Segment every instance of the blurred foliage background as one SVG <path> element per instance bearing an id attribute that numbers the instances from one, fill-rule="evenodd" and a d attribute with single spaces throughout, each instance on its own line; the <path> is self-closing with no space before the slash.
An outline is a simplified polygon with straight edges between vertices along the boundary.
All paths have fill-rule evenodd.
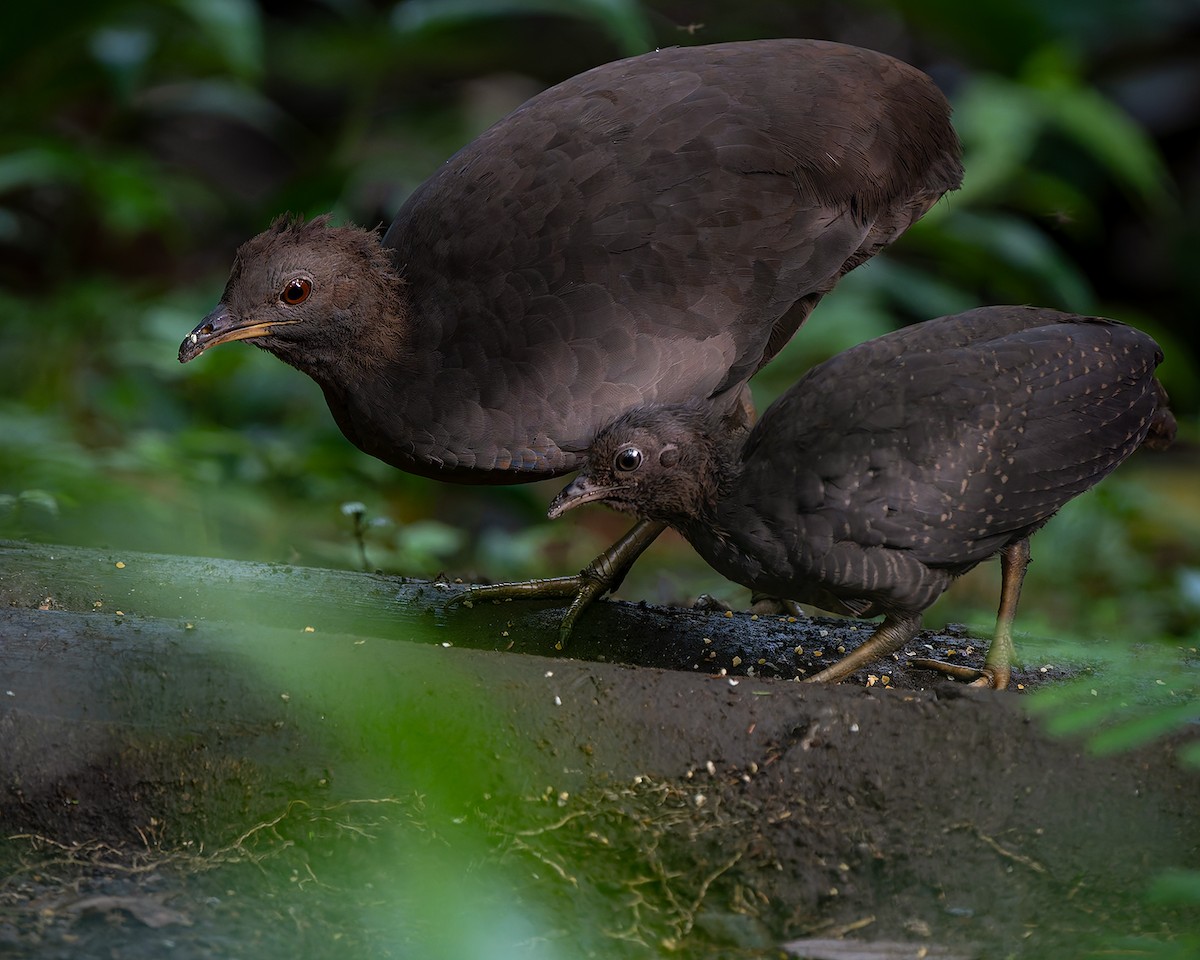
<path id="1" fill-rule="evenodd" d="M 902 324 L 988 303 L 1025 302 L 1121 318 L 1155 335 L 1168 356 L 1160 371 L 1181 422 L 1181 440 L 1169 454 L 1140 454 L 1039 533 L 1017 629 L 1046 636 L 1148 641 L 1153 651 L 1139 660 L 1172 699 L 1111 726 L 1100 750 L 1121 747 L 1191 719 L 1200 685 L 1193 659 L 1200 635 L 1200 327 L 1200 273 L 1190 260 L 1200 245 L 1200 6 L 1190 0 L 978 0 L 970 5 L 934 0 L 303 0 L 96 0 L 8 6 L 0 40 L 0 536 L 94 546 L 504 580 L 576 570 L 626 528 L 626 520 L 596 508 L 550 524 L 543 511 L 560 482 L 505 488 L 455 487 L 401 474 L 356 451 L 337 431 L 313 382 L 245 344 L 220 348 L 184 368 L 175 361 L 180 340 L 219 298 L 235 248 L 285 210 L 385 226 L 405 196 L 450 154 L 538 90 L 600 63 L 660 46 L 780 36 L 822 37 L 884 50 L 929 71 L 952 99 L 965 149 L 966 183 L 888 251 L 848 277 L 754 385 L 763 405 L 816 361 Z M 678 538 L 665 537 L 640 562 L 621 590 L 626 597 L 683 602 L 704 591 L 743 606 L 746 594 L 712 574 Z M 1126 673 L 1112 671 L 1098 700 L 1094 680 L 1042 704 L 1054 726 L 1077 731 L 1122 706 Z M 965 579 L 927 618 L 931 624 L 962 618 L 989 630 L 998 593 L 998 571 L 989 564 Z M 1200 900 L 1200 875 L 1167 876 L 1164 896 Z M 1072 655 L 1022 643 L 1028 656 Z"/>
<path id="2" fill-rule="evenodd" d="M 454 487 L 400 474 L 354 450 L 337 432 L 314 383 L 245 345 L 217 350 L 185 368 L 174 359 L 179 341 L 218 298 L 236 246 L 285 210 L 385 225 L 404 197 L 451 153 L 534 92 L 594 65 L 654 47 L 775 36 L 824 37 L 884 50 L 926 69 L 950 95 L 966 152 L 967 182 L 888 252 L 847 278 L 754 386 L 763 405 L 816 360 L 896 326 L 985 303 L 1027 302 L 1124 319 L 1158 336 L 1169 358 L 1161 369 L 1184 427 L 1174 454 L 1138 457 L 1039 534 L 1020 627 L 1052 633 L 1125 630 L 1187 638 L 1200 622 L 1200 487 L 1196 482 L 1199 275 L 1188 260 L 1200 242 L 1200 8 L 1187 0 L 1026 2 L 980 0 L 968 13 L 944 0 L 813 2 L 682 0 L 330 0 L 290 3 L 244 0 L 99 1 L 49 8 L 19 4 L 0 37 L 0 315 L 0 535 L 180 553 L 508 579 L 576 570 L 625 527 L 623 519 L 597 508 L 551 525 L 542 512 L 559 483 L 484 489 Z M 745 595 L 710 573 L 681 541 L 664 539 L 626 581 L 623 596 L 683 601 L 705 590 L 740 605 Z M 953 592 L 931 618 L 990 618 L 997 574 L 989 565 Z"/>

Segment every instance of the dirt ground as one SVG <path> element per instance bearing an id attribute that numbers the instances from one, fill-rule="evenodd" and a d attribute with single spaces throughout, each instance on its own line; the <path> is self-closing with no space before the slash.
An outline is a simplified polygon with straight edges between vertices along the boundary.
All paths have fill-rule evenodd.
<path id="1" fill-rule="evenodd" d="M 252 708 L 250 691 L 222 685 L 220 717 L 204 714 L 214 700 L 208 672 L 228 665 L 204 646 L 221 642 L 223 623 L 198 622 L 155 647 L 158 620 L 22 607 L 10 588 L 0 686 L 12 688 L 42 667 L 62 680 L 53 711 L 0 704 L 0 732 L 10 764 L 0 802 L 0 957 L 576 957 L 1051 958 L 1148 955 L 1196 933 L 1195 918 L 1144 896 L 1161 870 L 1200 867 L 1200 777 L 1176 760 L 1183 736 L 1113 756 L 1092 756 L 1079 741 L 1048 736 L 1016 688 L 1062 681 L 1060 671 L 1020 671 L 1009 693 L 975 691 L 896 661 L 833 689 L 799 684 L 778 651 L 777 632 L 796 625 L 614 604 L 598 618 L 650 616 L 692 648 L 693 666 L 670 669 L 586 661 L 538 652 L 471 650 L 400 642 L 376 647 L 344 678 L 317 689 L 335 665 L 308 676 L 313 710 L 338 736 L 323 744 L 293 712 L 306 687 L 291 676 L 289 703 Z M 126 720 L 78 707 L 106 669 L 141 703 L 132 681 L 150 663 L 162 678 L 188 677 L 170 713 L 190 718 L 190 776 L 161 774 L 175 758 L 165 738 L 129 739 Z M 440 740 L 432 753 L 411 753 L 337 712 L 376 683 L 400 693 L 413 740 Z M 122 737 L 35 784 L 38 748 L 73 756 L 85 714 L 91 723 L 121 725 Z M 706 663 L 701 620 L 742 631 L 743 655 L 723 669 Z M 521 606 L 460 615 L 495 619 L 518 642 L 554 613 Z M 910 652 L 980 660 L 961 634 L 923 634 Z M 826 661 L 846 642 L 845 623 L 817 620 L 805 629 Z M 280 640 L 289 669 L 313 652 L 289 630 Z M 363 654 L 362 635 L 322 636 L 323 646 Z M 447 791 L 428 787 L 444 759 L 457 779 Z M 451 721 L 483 739 L 467 742 L 445 732 Z M 381 713 L 380 731 L 402 723 Z M 117 656 L 97 660 L 96 643 Z"/>

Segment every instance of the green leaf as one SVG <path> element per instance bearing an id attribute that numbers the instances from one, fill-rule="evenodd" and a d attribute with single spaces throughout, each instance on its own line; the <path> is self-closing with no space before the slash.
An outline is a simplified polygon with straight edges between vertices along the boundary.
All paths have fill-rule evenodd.
<path id="1" fill-rule="evenodd" d="M 1031 58 L 1026 71 L 1026 77 L 1031 95 L 1037 98 L 1040 113 L 1109 170 L 1120 185 L 1155 210 L 1160 212 L 1168 205 L 1170 177 L 1164 163 L 1144 130 L 1114 103 L 1083 81 L 1077 67 L 1071 66 L 1060 48 L 1050 47 Z"/>
<path id="2" fill-rule="evenodd" d="M 158 170 L 142 158 L 131 155 L 127 157 L 100 157 L 88 172 L 87 182 L 108 227 L 117 235 L 131 235 L 143 230 L 164 226 L 173 222 L 173 208 L 170 195 L 164 189 L 163 179 Z"/>
<path id="3" fill-rule="evenodd" d="M 1153 904 L 1179 906 L 1200 905 L 1200 870 L 1169 869 L 1159 874 L 1154 880 L 1146 897 Z"/>
<path id="4" fill-rule="evenodd" d="M 1165 704 L 1152 710 L 1146 714 L 1117 724 L 1095 735 L 1089 743 L 1091 750 L 1098 754 L 1106 754 L 1134 748 L 1168 733 L 1196 719 L 1200 712 L 1200 705 L 1189 698 L 1183 703 Z"/>
<path id="5" fill-rule="evenodd" d="M 466 531 L 435 520 L 423 520 L 400 526 L 398 537 L 399 543 L 398 552 L 407 559 L 407 564 L 416 567 L 424 567 L 448 557 L 460 550 L 466 540 Z"/>
<path id="6" fill-rule="evenodd" d="M 1092 730 L 1106 718 L 1122 709 L 1122 705 L 1106 696 L 1094 702 L 1065 709 L 1049 719 L 1046 725 L 1048 732 L 1058 736 L 1067 736 Z"/>
<path id="7" fill-rule="evenodd" d="M 1008 190 L 1027 165 L 1041 128 L 1041 118 L 1029 90 L 1019 84 L 995 75 L 981 75 L 967 83 L 955 101 L 954 120 L 964 147 L 964 180 L 961 188 L 951 195 L 951 207 L 957 209 L 994 197 Z"/>
<path id="8" fill-rule="evenodd" d="M 1089 314 L 1094 308 L 1091 287 L 1081 270 L 1038 228 L 1023 219 L 997 213 L 977 213 L 962 211 L 944 220 L 942 225 L 958 244 L 975 248 L 980 258 L 997 260 L 1021 274 L 1036 278 L 1044 284 L 1058 307 Z"/>
<path id="9" fill-rule="evenodd" d="M 76 181 L 81 177 L 86 164 L 83 156 L 56 146 L 40 145 L 0 155 L 0 194 L 17 189 L 65 181 Z"/>
<path id="10" fill-rule="evenodd" d="M 948 315 L 968 310 L 979 304 L 972 292 L 953 285 L 934 273 L 912 267 L 884 254 L 872 259 L 854 274 L 885 292 L 888 299 L 900 305 L 911 315 L 920 318 L 930 318 Z M 886 332 L 887 328 L 879 327 L 880 333 Z"/>
<path id="11" fill-rule="evenodd" d="M 50 492 L 40 489 L 22 490 L 17 499 L 20 504 L 36 507 L 49 514 L 55 516 L 59 515 L 59 506 L 56 498 Z"/>
<path id="12" fill-rule="evenodd" d="M 261 22 L 258 6 L 250 0 L 176 0 L 181 10 L 188 14 L 208 36 L 214 49 L 222 54 L 231 72 L 243 79 L 252 80 L 262 73 L 264 61 Z"/>
<path id="13" fill-rule="evenodd" d="M 397 6 L 393 15 L 393 27 L 404 33 L 413 33 L 432 28 L 446 27 L 482 18 L 536 14 L 547 14 L 594 21 L 603 26 L 627 57 L 654 49 L 653 33 L 636 0 L 410 0 Z"/>

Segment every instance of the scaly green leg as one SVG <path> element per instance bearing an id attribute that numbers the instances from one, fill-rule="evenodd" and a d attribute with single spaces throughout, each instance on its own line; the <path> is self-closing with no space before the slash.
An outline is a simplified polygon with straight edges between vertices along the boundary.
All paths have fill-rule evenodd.
<path id="1" fill-rule="evenodd" d="M 471 601 L 522 599 L 553 599 L 573 597 L 562 619 L 556 650 L 564 648 L 580 615 L 587 606 L 605 593 L 617 588 L 637 558 L 667 526 L 663 522 L 639 521 L 631 530 L 587 565 L 578 575 L 481 586 L 474 584 L 450 600 L 450 604 Z"/>
<path id="2" fill-rule="evenodd" d="M 1011 679 L 1011 666 L 1015 652 L 1012 636 L 1012 631 L 1023 582 L 1031 556 L 1028 537 L 1005 546 L 1001 556 L 1002 586 L 996 629 L 982 669 L 973 668 L 932 659 L 915 659 L 911 661 L 913 665 L 937 670 L 957 679 L 972 681 L 972 685 L 999 690 L 1006 689 Z"/>
<path id="3" fill-rule="evenodd" d="M 858 669 L 897 650 L 910 640 L 921 627 L 921 614 L 888 614 L 883 622 L 866 642 L 834 664 L 813 676 L 805 678 L 805 682 L 835 683 L 843 679 Z"/>

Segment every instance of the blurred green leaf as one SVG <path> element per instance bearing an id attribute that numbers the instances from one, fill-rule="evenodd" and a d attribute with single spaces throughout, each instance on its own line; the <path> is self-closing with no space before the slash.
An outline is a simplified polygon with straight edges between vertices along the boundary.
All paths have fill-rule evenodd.
<path id="1" fill-rule="evenodd" d="M 59 512 L 58 502 L 53 495 L 44 490 L 34 489 L 21 491 L 17 498 L 17 504 L 24 506 L 31 506 L 39 509 L 50 515 L 57 516 Z"/>
<path id="2" fill-rule="evenodd" d="M 435 520 L 424 520 L 400 526 L 397 537 L 397 551 L 405 560 L 409 569 L 422 569 L 432 573 L 437 571 L 431 569 L 461 549 L 467 538 L 463 530 Z"/>
<path id="3" fill-rule="evenodd" d="M 282 135 L 295 136 L 301 133 L 295 122 L 277 104 L 255 88 L 223 78 L 206 78 L 176 83 L 148 94 L 141 100 L 140 107 L 156 120 L 195 114 L 203 114 L 232 120 L 269 135 Z"/>
<path id="4" fill-rule="evenodd" d="M 1149 901 L 1158 904 L 1185 905 L 1195 905 L 1200 909 L 1200 871 L 1175 869 L 1165 871 L 1156 878 L 1148 894 Z"/>
<path id="5" fill-rule="evenodd" d="M 1029 92 L 1020 85 L 1000 76 L 984 74 L 971 78 L 955 98 L 954 122 L 963 143 L 964 155 L 964 177 L 962 187 L 950 196 L 949 205 L 954 209 L 995 199 L 1008 189 L 1027 165 L 1040 131 L 1040 119 Z"/>
<path id="6" fill-rule="evenodd" d="M 1194 667 L 1195 652 L 1186 641 L 1181 646 L 1160 641 L 1145 644 L 1134 650 L 1126 643 L 1104 642 L 1087 637 L 1077 640 L 1022 640 L 1018 648 L 1026 654 L 1058 663 L 1087 663 L 1089 676 L 1039 690 L 1028 699 L 1028 709 L 1043 717 L 1048 731 L 1058 735 L 1087 735 L 1088 749 L 1095 753 L 1105 754 L 1134 749 L 1200 721 L 1200 675 Z"/>
<path id="7" fill-rule="evenodd" d="M 1146 715 L 1115 724 L 1094 735 L 1090 741 L 1090 748 L 1098 754 L 1107 754 L 1135 748 L 1176 730 L 1188 723 L 1200 720 L 1200 703 L 1193 701 L 1172 704 L 1165 703 Z M 1194 689 L 1193 694 L 1200 692 Z"/>
<path id="8" fill-rule="evenodd" d="M 118 97 L 122 102 L 128 102 L 137 87 L 140 78 L 157 43 L 157 39 L 148 28 L 138 25 L 127 26 L 114 24 L 97 29 L 90 37 L 89 48 L 91 55 L 108 70 L 113 79 Z"/>
<path id="9" fill-rule="evenodd" d="M 1050 305 L 1086 314 L 1094 312 L 1094 299 L 1090 285 L 1079 267 L 1071 262 L 1037 227 L 1023 219 L 1000 213 L 977 213 L 961 210 L 944 220 L 945 230 L 955 244 L 972 249 L 975 258 L 982 263 L 1005 267 L 1013 272 L 1040 281 L 1044 288 L 1044 298 Z"/>
<path id="10" fill-rule="evenodd" d="M 1150 207 L 1161 212 L 1168 204 L 1170 176 L 1148 136 L 1130 117 L 1083 80 L 1078 66 L 1070 62 L 1061 47 L 1050 46 L 1042 49 L 1029 59 L 1024 75 L 1031 95 L 1036 97 L 1040 113 L 1108 169 L 1118 184 Z"/>
<path id="11" fill-rule="evenodd" d="M 188 14 L 207 36 L 212 48 L 223 56 L 230 71 L 244 80 L 254 80 L 261 74 L 263 67 L 263 51 L 260 8 L 251 0 L 175 0 L 181 10 Z"/>
<path id="12" fill-rule="evenodd" d="M 480 569 L 487 571 L 498 571 L 507 579 L 518 579 L 522 577 L 538 575 L 544 567 L 544 557 L 548 548 L 555 546 L 565 547 L 569 541 L 587 537 L 585 533 L 562 526 L 539 522 L 520 530 L 512 531 L 488 528 L 482 532 L 476 552 Z M 593 552 L 597 553 L 608 544 L 597 544 Z"/>
<path id="13" fill-rule="evenodd" d="M 634 0 L 407 0 L 396 5 L 392 20 L 394 28 L 405 33 L 415 33 L 426 29 L 451 26 L 477 19 L 526 14 L 542 14 L 592 20 L 605 28 L 626 56 L 638 55 L 654 48 L 654 37 L 639 3 Z"/>
<path id="14" fill-rule="evenodd" d="M 213 646 L 246 676 L 245 711 L 268 703 L 299 730 L 313 757 L 330 757 L 329 767 L 312 771 L 320 786 L 303 782 L 280 785 L 293 800 L 258 841 L 256 865 L 286 875 L 289 864 L 272 866 L 269 855 L 296 847 L 323 900 L 333 900 L 348 919 L 370 910 L 368 926 L 383 929 L 385 943 L 404 945 L 397 955 L 446 960 L 474 957 L 539 957 L 551 960 L 575 955 L 571 945 L 530 950 L 528 942 L 553 924 L 542 882 L 521 858 L 502 857 L 520 830 L 545 821 L 545 807 L 525 800 L 538 765 L 538 743 L 513 734 L 512 718 L 500 713 L 475 674 L 464 674 L 439 642 L 451 636 L 433 622 L 411 621 L 405 627 L 407 643 L 365 642 L 354 634 L 354 610 L 331 610 L 329 620 L 301 633 L 239 624 L 249 614 L 232 605 L 217 630 L 198 625 L 196 641 Z M 506 833 L 496 836 L 491 820 L 503 816 Z"/>
<path id="15" fill-rule="evenodd" d="M 171 222 L 174 211 L 170 196 L 162 189 L 163 185 L 155 169 L 141 158 L 130 156 L 126 157 L 111 157 L 90 167 L 87 171 L 87 183 L 94 195 L 102 201 L 98 205 L 106 224 L 116 235 L 127 235 L 164 226 Z"/>
<path id="16" fill-rule="evenodd" d="M 892 309 L 886 311 L 895 324 L 894 309 L 898 307 L 908 316 L 925 319 L 962 312 L 979 305 L 969 292 L 933 272 L 910 265 L 894 257 L 883 255 L 872 260 L 850 277 L 861 276 L 863 282 L 874 288 Z M 881 332 L 871 336 L 887 332 L 887 328 L 877 324 Z M 919 242 L 915 236 L 913 242 Z"/>
<path id="17" fill-rule="evenodd" d="M 1046 727 L 1049 732 L 1058 736 L 1068 736 L 1095 729 L 1102 721 L 1121 710 L 1123 704 L 1115 703 L 1107 697 L 1103 700 L 1097 700 L 1093 703 L 1076 706 L 1056 712 L 1047 722 Z"/>
<path id="18" fill-rule="evenodd" d="M 79 157 L 70 151 L 56 145 L 44 144 L 14 151 L 0 156 L 0 194 L 17 189 L 65 180 L 76 180 L 81 174 L 82 164 Z"/>

